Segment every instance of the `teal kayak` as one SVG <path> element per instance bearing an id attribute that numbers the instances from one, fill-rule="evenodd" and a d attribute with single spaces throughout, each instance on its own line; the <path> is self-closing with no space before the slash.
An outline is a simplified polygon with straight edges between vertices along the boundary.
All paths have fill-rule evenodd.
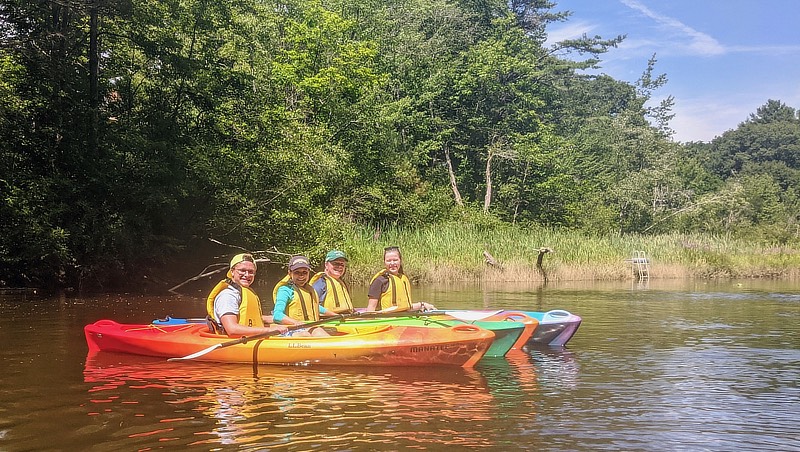
<path id="1" fill-rule="evenodd" d="M 428 313 L 437 313 L 448 314 L 457 318 L 464 318 L 469 315 L 471 319 L 483 321 L 493 320 L 509 320 L 523 322 L 527 319 L 535 319 L 538 323 L 535 332 L 524 344 L 530 346 L 540 346 L 563 347 L 574 336 L 582 322 L 581 317 L 564 310 L 551 310 L 546 312 L 507 310 L 491 311 L 487 310 L 443 310 L 439 311 L 428 311 Z"/>
<path id="2" fill-rule="evenodd" d="M 330 326 L 335 326 L 340 323 L 351 325 L 393 325 L 425 327 L 442 327 L 447 328 L 464 324 L 470 324 L 495 333 L 495 338 L 484 357 L 504 357 L 526 331 L 526 325 L 520 322 L 512 321 L 487 321 L 483 320 L 471 321 L 464 321 L 445 314 L 429 315 L 422 313 L 418 315 L 405 315 L 393 317 L 361 318 L 349 318 L 329 323 Z"/>

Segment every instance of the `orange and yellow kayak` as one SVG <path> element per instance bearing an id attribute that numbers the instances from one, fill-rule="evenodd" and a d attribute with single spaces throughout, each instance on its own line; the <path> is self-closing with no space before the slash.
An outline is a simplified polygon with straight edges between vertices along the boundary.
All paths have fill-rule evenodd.
<path id="1" fill-rule="evenodd" d="M 111 320 L 100 320 L 84 327 L 89 352 L 106 351 L 171 358 L 185 357 L 207 348 L 214 350 L 191 359 L 206 361 L 275 364 L 415 366 L 444 365 L 471 367 L 486 353 L 494 338 L 493 332 L 468 324 L 444 328 L 433 328 L 391 325 L 353 326 L 338 323 L 331 337 L 297 337 L 271 336 L 253 339 L 224 347 L 219 344 L 233 342 L 229 337 L 211 333 L 206 325 L 193 323 L 172 325 L 136 324 L 121 324 Z"/>

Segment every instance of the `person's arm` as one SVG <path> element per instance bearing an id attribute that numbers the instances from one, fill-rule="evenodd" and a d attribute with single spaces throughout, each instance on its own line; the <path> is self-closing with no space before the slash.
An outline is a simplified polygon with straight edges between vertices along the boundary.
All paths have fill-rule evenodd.
<path id="1" fill-rule="evenodd" d="M 263 327 L 252 327 L 238 324 L 238 314 L 227 313 L 221 317 L 220 321 L 227 335 L 231 337 L 251 336 L 270 332 L 283 333 L 289 330 L 287 327 L 282 325 L 271 325 Z"/>
<path id="2" fill-rule="evenodd" d="M 263 327 L 250 327 L 238 324 L 239 318 L 239 305 L 240 299 L 236 292 L 229 290 L 224 290 L 217 295 L 214 304 L 214 313 L 219 322 L 223 327 L 227 335 L 233 337 L 250 336 L 275 331 L 283 333 L 287 330 L 284 326 L 277 327 L 271 326 Z"/>
<path id="3" fill-rule="evenodd" d="M 339 314 L 337 314 L 337 313 L 332 310 L 325 309 L 323 305 L 319 305 L 320 318 L 321 317 L 333 317 Z"/>
<path id="4" fill-rule="evenodd" d="M 366 311 L 377 311 L 378 301 L 378 299 L 373 298 L 369 298 L 368 301 L 367 308 L 366 306 Z"/>
<path id="5" fill-rule="evenodd" d="M 287 286 L 283 286 L 278 289 L 275 302 L 275 307 L 273 311 L 273 317 L 275 322 L 284 325 L 300 325 L 304 323 L 294 319 L 286 314 L 287 307 L 294 295 L 293 287 Z"/>
<path id="6" fill-rule="evenodd" d="M 380 306 L 379 301 L 381 295 L 388 287 L 388 281 L 384 276 L 379 276 L 371 283 L 368 292 L 368 302 L 366 310 L 369 311 L 377 311 Z M 385 288 L 384 283 L 387 283 Z"/>

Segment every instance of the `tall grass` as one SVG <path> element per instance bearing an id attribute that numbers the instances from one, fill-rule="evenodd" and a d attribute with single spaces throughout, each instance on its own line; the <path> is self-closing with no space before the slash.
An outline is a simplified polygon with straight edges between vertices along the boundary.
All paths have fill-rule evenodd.
<path id="1" fill-rule="evenodd" d="M 432 282 L 463 281 L 541 281 L 545 276 L 535 267 L 540 248 L 553 250 L 543 256 L 543 269 L 549 280 L 621 280 L 634 278 L 634 274 L 630 259 L 635 251 L 643 251 L 650 260 L 650 278 L 724 277 L 737 278 L 768 277 L 800 277 L 800 248 L 780 247 L 706 235 L 669 234 L 656 236 L 626 235 L 589 236 L 573 231 L 507 226 L 489 226 L 455 223 L 447 223 L 415 229 L 392 229 L 381 233 L 355 226 L 342 236 L 344 242 L 336 245 L 350 254 L 350 279 L 361 282 L 368 281 L 374 273 L 383 268 L 383 247 L 395 245 L 401 248 L 406 272 L 412 280 Z M 486 263 L 484 252 L 488 252 L 500 265 L 492 267 Z"/>

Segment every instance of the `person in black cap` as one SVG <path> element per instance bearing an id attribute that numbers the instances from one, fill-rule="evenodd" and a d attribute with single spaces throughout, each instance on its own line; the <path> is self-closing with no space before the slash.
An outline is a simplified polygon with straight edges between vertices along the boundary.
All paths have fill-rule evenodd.
<path id="1" fill-rule="evenodd" d="M 288 266 L 288 274 L 275 287 L 273 293 L 275 304 L 273 312 L 273 318 L 275 322 L 285 325 L 300 325 L 304 323 L 318 321 L 322 317 L 331 317 L 337 314 L 327 310 L 319 305 L 318 295 L 309 283 L 311 267 L 308 258 L 301 255 L 291 257 Z M 314 336 L 329 336 L 323 328 L 313 327 L 309 331 L 301 330 L 294 330 L 291 335 L 301 335 L 310 334 Z"/>
<path id="2" fill-rule="evenodd" d="M 337 250 L 332 250 L 326 254 L 324 268 L 324 272 L 319 272 L 311 278 L 311 283 L 318 296 L 320 304 L 327 310 L 339 313 L 349 313 L 354 311 L 354 309 L 349 288 L 343 279 L 348 263 L 347 255 L 343 251 Z"/>

